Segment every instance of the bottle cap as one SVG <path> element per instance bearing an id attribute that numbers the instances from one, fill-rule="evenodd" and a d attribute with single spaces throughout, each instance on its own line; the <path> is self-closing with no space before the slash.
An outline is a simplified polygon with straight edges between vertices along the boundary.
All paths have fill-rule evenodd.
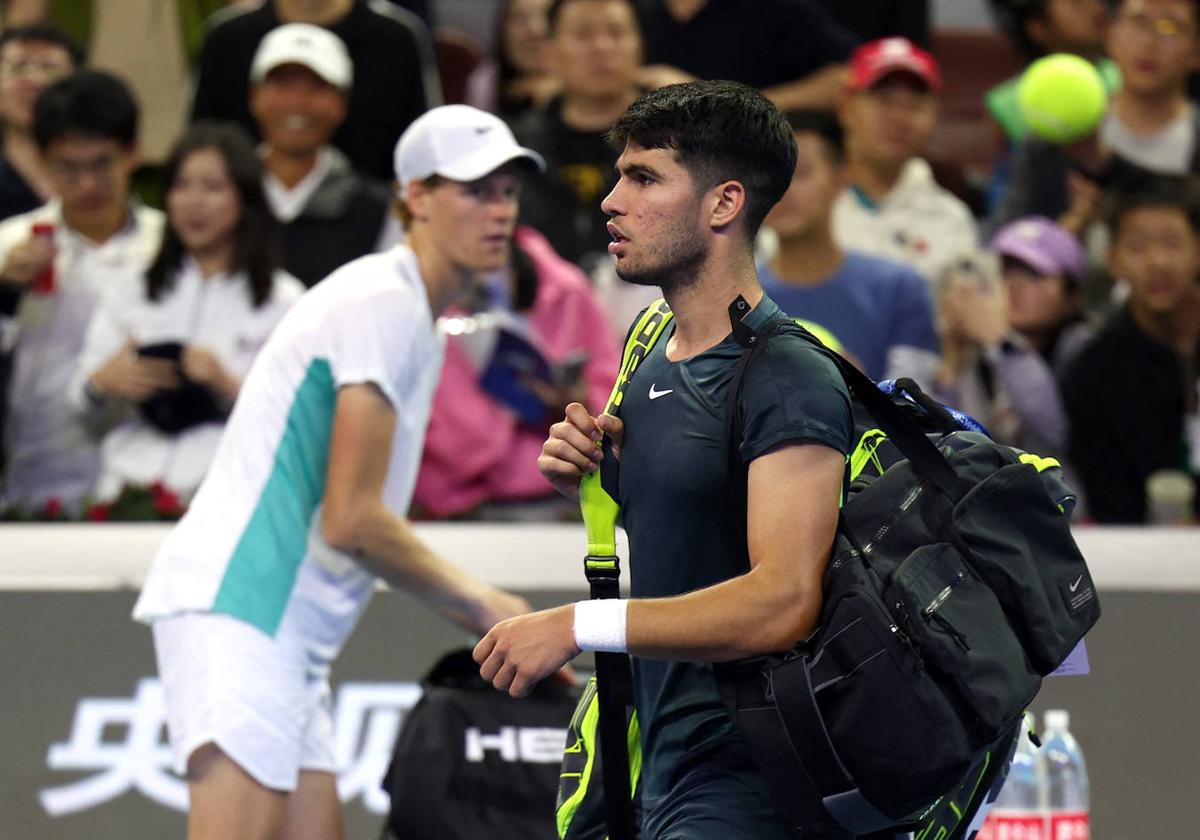
<path id="1" fill-rule="evenodd" d="M 1069 713 L 1065 710 L 1057 709 L 1059 710 L 1047 710 L 1044 715 L 1045 730 L 1059 730 L 1064 731 L 1069 729 Z"/>

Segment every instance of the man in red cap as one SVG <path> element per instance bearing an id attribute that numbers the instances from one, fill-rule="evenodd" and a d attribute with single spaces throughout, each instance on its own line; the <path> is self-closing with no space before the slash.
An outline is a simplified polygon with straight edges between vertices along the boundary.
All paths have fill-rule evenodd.
<path id="1" fill-rule="evenodd" d="M 838 113 L 846 134 L 849 185 L 834 208 L 834 233 L 843 247 L 908 263 L 932 281 L 950 260 L 977 247 L 976 223 L 966 205 L 937 184 L 923 155 L 936 125 L 942 81 L 938 64 L 932 55 L 902 38 L 884 38 L 859 47 L 852 55 L 846 89 L 839 102 Z"/>

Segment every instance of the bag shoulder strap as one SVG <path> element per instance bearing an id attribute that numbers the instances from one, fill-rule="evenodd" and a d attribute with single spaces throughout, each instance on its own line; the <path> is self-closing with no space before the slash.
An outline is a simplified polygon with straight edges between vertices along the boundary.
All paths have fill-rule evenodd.
<path id="1" fill-rule="evenodd" d="M 618 417 L 627 386 L 641 363 L 653 348 L 674 316 L 664 299 L 658 299 L 643 311 L 634 324 L 628 334 L 618 375 L 606 406 L 605 413 Z M 580 487 L 580 504 L 587 534 L 589 557 L 606 558 L 615 556 L 615 529 L 620 507 L 603 485 L 603 469 L 582 476 Z M 608 453 L 609 442 L 604 440 L 600 443 Z"/>
<path id="2" fill-rule="evenodd" d="M 610 840 L 634 840 L 637 833 L 631 796 L 630 759 L 626 707 L 632 704 L 632 677 L 628 655 L 597 652 L 595 656 L 598 703 L 597 733 L 605 798 L 606 821 Z M 602 484 L 601 469 L 583 475 L 580 485 L 580 502 L 587 535 L 588 549 L 584 564 L 592 599 L 619 597 L 620 566 L 616 551 L 615 527 L 620 510 L 618 503 Z M 673 316 L 665 301 L 660 299 L 642 312 L 627 337 L 619 374 L 606 407 L 606 413 L 618 417 L 626 387 L 642 362 L 655 345 Z"/>
<path id="3" fill-rule="evenodd" d="M 729 307 L 735 335 L 746 350 L 734 373 L 727 410 L 727 423 L 731 468 L 737 467 L 731 476 L 746 471 L 738 452 L 743 424 L 741 394 L 745 372 L 752 359 L 774 336 L 785 333 L 796 335 L 807 341 L 833 362 L 846 385 L 884 432 L 911 463 L 916 471 L 949 496 L 955 496 L 958 481 L 953 469 L 934 445 L 914 422 L 901 411 L 871 380 L 849 361 L 829 348 L 808 330 L 790 319 L 778 319 L 759 332 L 744 324 L 744 310 L 737 308 L 740 297 Z"/>
<path id="4" fill-rule="evenodd" d="M 627 337 L 618 376 L 604 412 L 617 417 L 627 385 L 640 364 L 653 348 L 673 318 L 673 314 L 665 300 L 661 298 L 653 302 L 645 309 L 634 323 Z"/>

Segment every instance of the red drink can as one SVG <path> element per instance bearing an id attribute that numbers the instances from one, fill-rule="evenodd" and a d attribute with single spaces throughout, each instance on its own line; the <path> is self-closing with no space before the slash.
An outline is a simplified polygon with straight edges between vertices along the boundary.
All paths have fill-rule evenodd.
<path id="1" fill-rule="evenodd" d="M 52 259 L 33 281 L 31 285 L 31 291 L 36 294 L 48 295 L 54 293 L 56 288 L 54 263 Z M 40 222 L 32 225 L 31 232 L 34 237 L 42 238 L 52 245 L 55 227 L 52 223 Z"/>

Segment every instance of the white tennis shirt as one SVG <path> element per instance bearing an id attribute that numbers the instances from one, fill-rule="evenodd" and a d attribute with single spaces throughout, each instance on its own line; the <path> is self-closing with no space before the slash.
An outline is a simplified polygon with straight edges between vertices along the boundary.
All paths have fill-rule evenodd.
<path id="1" fill-rule="evenodd" d="M 442 365 L 444 341 L 437 333 L 414 252 L 403 244 L 386 252 L 367 256 L 343 266 L 307 293 L 284 316 L 252 366 L 225 429 L 212 466 L 189 509 L 159 550 L 133 615 L 143 621 L 187 611 L 208 611 L 234 615 L 273 636 L 301 581 L 306 626 L 325 654 L 333 656 L 353 627 L 371 595 L 375 578 L 348 555 L 329 546 L 322 537 L 320 518 L 337 390 L 352 383 L 375 383 L 395 409 L 397 419 L 384 492 L 384 503 L 400 517 L 410 505 L 437 378 Z"/>

